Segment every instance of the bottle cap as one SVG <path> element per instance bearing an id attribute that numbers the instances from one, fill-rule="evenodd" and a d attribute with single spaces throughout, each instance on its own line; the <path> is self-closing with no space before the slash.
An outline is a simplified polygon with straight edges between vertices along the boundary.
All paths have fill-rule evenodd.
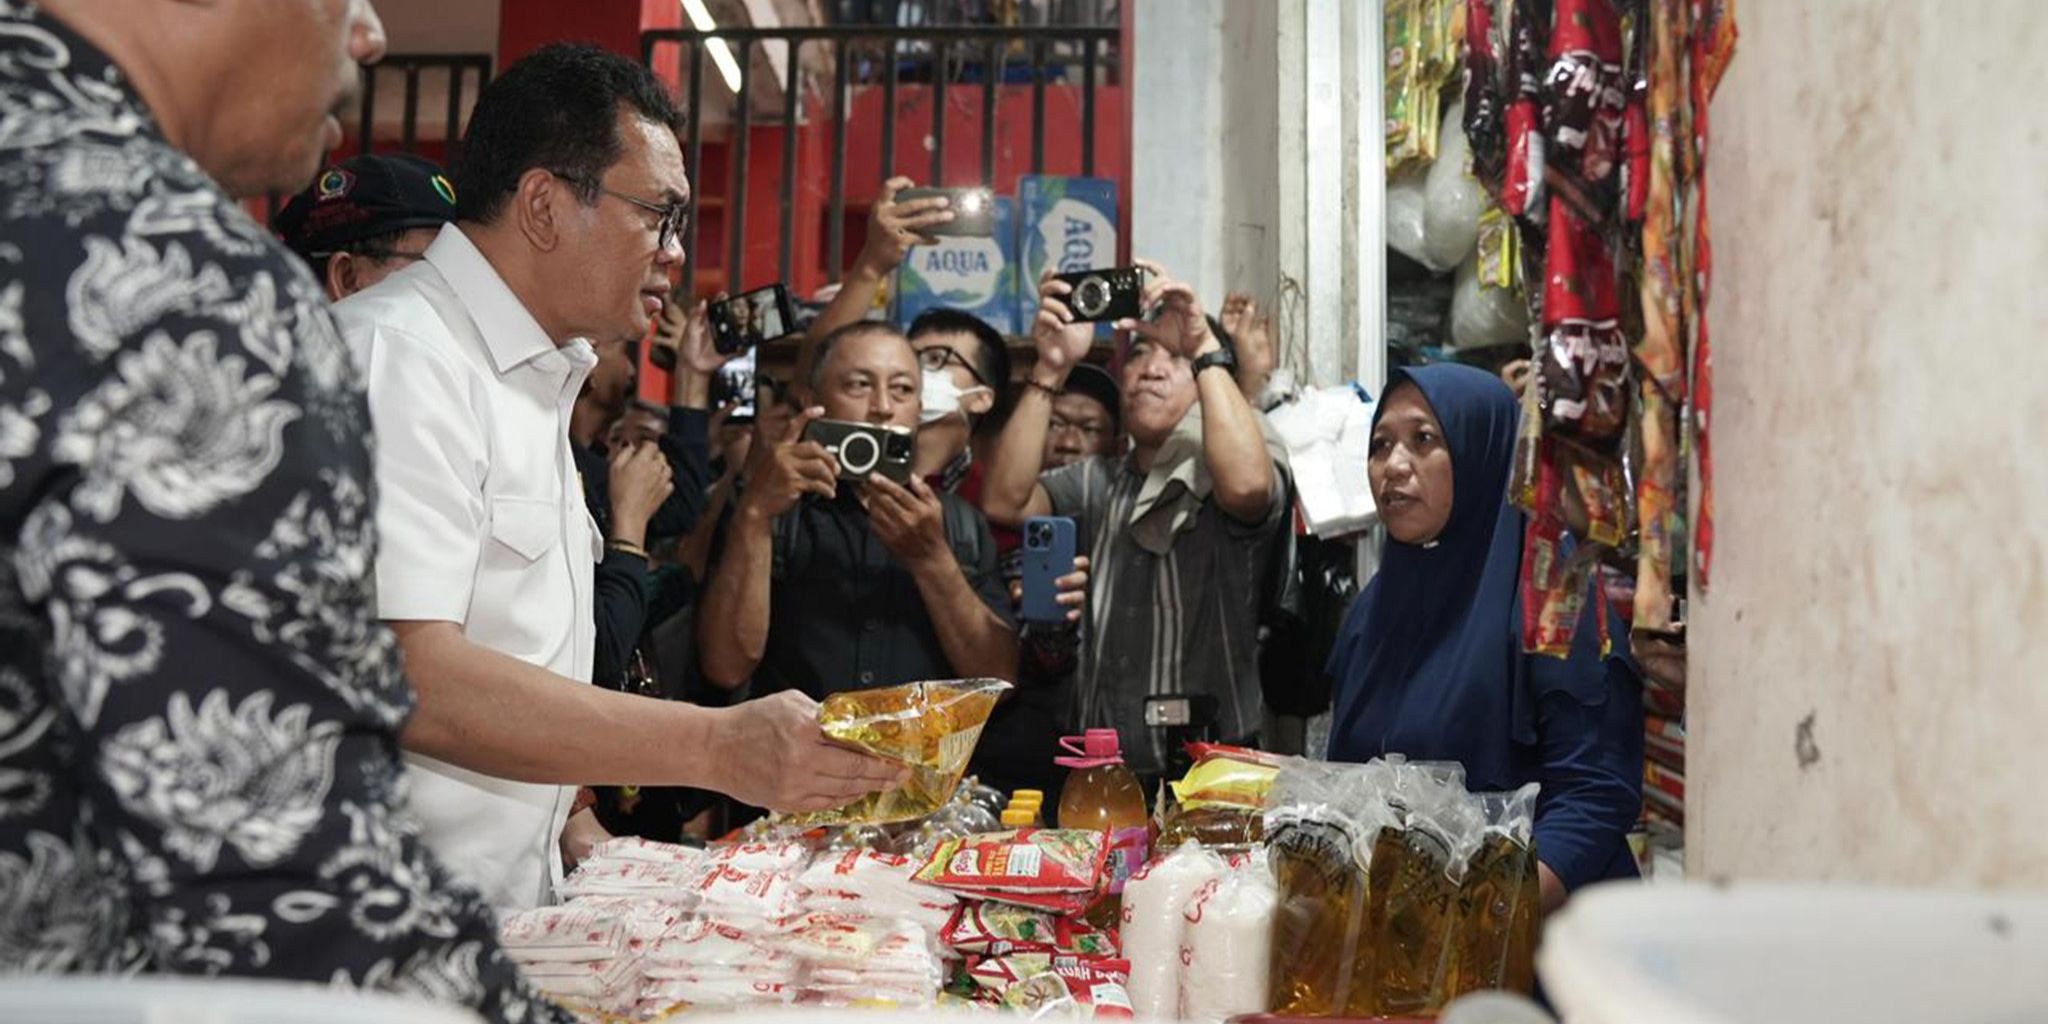
<path id="1" fill-rule="evenodd" d="M 1005 828 L 1011 829 L 1031 827 L 1038 817 L 1035 809 L 1021 808 L 1013 806 L 1002 813 L 1000 823 Z"/>
<path id="2" fill-rule="evenodd" d="M 1123 763 L 1118 733 L 1113 729 L 1089 729 L 1081 736 L 1071 736 L 1062 738 L 1059 745 L 1073 757 L 1055 757 L 1055 764 L 1072 769 L 1085 769 Z"/>

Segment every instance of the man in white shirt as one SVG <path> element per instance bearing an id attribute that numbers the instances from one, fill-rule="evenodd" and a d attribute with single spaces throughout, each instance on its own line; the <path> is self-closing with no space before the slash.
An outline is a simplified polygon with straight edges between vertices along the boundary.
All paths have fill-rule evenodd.
<path id="1" fill-rule="evenodd" d="M 897 769 L 825 744 L 810 701 L 781 698 L 712 711 L 588 687 L 594 650 L 592 576 L 606 544 L 586 510 L 568 441 L 570 410 L 595 357 L 588 339 L 640 339 L 666 300 L 689 191 L 676 135 L 681 117 L 646 67 L 591 47 L 554 45 L 523 59 L 487 88 L 473 114 L 456 180 L 457 222 L 443 229 L 420 262 L 336 307 L 346 338 L 368 369 L 371 411 L 377 436 L 379 613 L 399 636 L 419 710 L 405 732 L 413 802 L 430 845 L 497 908 L 525 908 L 544 902 L 562 867 L 557 848 L 577 784 L 696 785 L 781 808 L 827 807 L 894 780 Z"/>

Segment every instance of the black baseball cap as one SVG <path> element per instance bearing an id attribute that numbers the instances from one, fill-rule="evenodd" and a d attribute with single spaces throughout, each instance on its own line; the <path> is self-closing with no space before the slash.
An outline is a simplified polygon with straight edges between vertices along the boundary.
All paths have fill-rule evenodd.
<path id="1" fill-rule="evenodd" d="M 1063 387 L 1064 393 L 1076 394 L 1096 400 L 1108 413 L 1113 433 L 1120 432 L 1121 409 L 1120 400 L 1120 388 L 1114 377 L 1106 370 L 1092 363 L 1079 363 L 1072 368 Z"/>
<path id="2" fill-rule="evenodd" d="M 455 220 L 456 194 L 452 182 L 439 167 L 424 159 L 406 155 L 361 155 L 324 169 L 309 188 L 293 196 L 275 216 L 271 227 L 293 251 L 312 262 L 364 240 L 415 228 L 435 228 Z"/>

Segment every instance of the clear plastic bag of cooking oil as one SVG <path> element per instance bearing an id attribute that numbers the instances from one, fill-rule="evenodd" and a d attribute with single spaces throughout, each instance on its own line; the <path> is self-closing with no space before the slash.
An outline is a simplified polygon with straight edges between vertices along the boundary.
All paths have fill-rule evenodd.
<path id="1" fill-rule="evenodd" d="M 789 817 L 790 823 L 800 826 L 894 823 L 924 818 L 945 807 L 954 795 L 989 716 L 1009 683 L 992 679 L 917 682 L 900 686 L 838 693 L 828 696 L 821 705 L 818 721 L 826 736 L 839 743 L 910 768 L 909 778 L 899 786 L 872 793 L 838 808 Z"/>
<path id="2" fill-rule="evenodd" d="M 1479 802 L 1464 790 L 1463 769 L 1456 764 L 1411 763 L 1394 756 L 1388 760 L 1389 783 L 1381 788 L 1389 805 L 1386 824 L 1361 841 L 1358 859 L 1367 866 L 1367 901 L 1349 998 L 1343 1009 L 1347 1016 L 1405 1016 L 1432 1013 L 1443 1006 L 1451 972 L 1452 939 L 1457 921 L 1457 897 L 1469 850 L 1475 849 L 1486 819 Z"/>
<path id="3" fill-rule="evenodd" d="M 1363 942 L 1368 866 L 1360 855 L 1371 855 L 1370 838 L 1394 821 L 1385 794 L 1393 782 L 1392 766 L 1377 761 L 1362 765 L 1293 762 L 1275 778 L 1265 814 L 1265 839 L 1277 892 L 1269 977 L 1270 1011 L 1284 1016 L 1342 1016 L 1371 963 L 1371 949 Z"/>
<path id="4" fill-rule="evenodd" d="M 1476 990 L 1503 989 L 1527 994 L 1534 991 L 1533 955 L 1538 932 L 1540 891 L 1532 830 L 1539 785 L 1532 783 L 1514 792 L 1479 795 L 1486 821 L 1468 858 L 1458 895 L 1458 922 L 1454 943 L 1455 969 L 1446 1001 Z"/>

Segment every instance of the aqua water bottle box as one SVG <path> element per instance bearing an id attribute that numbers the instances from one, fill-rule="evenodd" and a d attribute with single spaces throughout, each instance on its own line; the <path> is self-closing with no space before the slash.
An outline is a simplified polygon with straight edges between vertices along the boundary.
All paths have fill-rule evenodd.
<path id="1" fill-rule="evenodd" d="M 1116 267 L 1119 248 L 1116 182 L 1102 178 L 1040 175 L 1021 177 L 1018 186 L 1018 203 L 1021 220 L 1018 245 L 1021 264 L 1017 278 L 1017 321 L 1027 332 L 1038 307 L 1038 279 L 1049 267 L 1055 274 Z M 1106 337 L 1111 331 L 1105 323 L 1099 332 Z"/>
<path id="2" fill-rule="evenodd" d="M 895 290 L 895 321 L 906 329 L 920 313 L 932 308 L 949 307 L 975 315 L 1005 335 L 1019 334 L 1015 296 L 1018 276 L 1016 202 L 1007 196 L 994 198 L 994 231 L 992 237 L 942 237 L 936 245 L 912 247 L 898 271 Z"/>

